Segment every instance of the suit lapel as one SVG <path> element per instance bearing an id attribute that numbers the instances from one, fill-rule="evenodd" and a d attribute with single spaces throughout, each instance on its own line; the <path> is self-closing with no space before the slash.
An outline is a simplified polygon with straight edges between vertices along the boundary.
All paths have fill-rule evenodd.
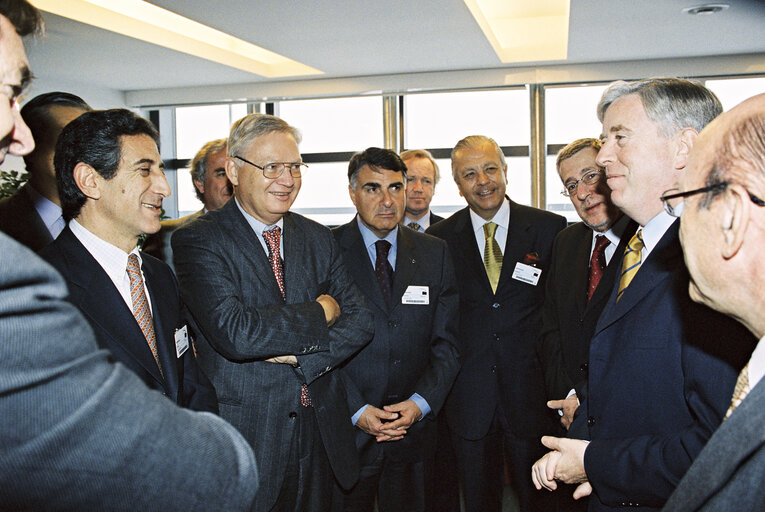
<path id="1" fill-rule="evenodd" d="M 375 275 L 371 260 L 365 246 L 355 216 L 352 221 L 344 227 L 340 246 L 344 252 L 350 256 L 345 258 L 346 265 L 353 277 L 355 282 L 360 289 L 364 291 L 364 295 L 378 307 L 381 311 L 387 311 L 388 307 L 381 292 L 379 284 Z"/>
<path id="2" fill-rule="evenodd" d="M 509 284 L 517 262 L 523 263 L 526 255 L 525 251 L 527 247 L 532 247 L 529 231 L 532 225 L 527 218 L 524 211 L 518 208 L 518 205 L 509 199 L 510 207 L 509 228 L 503 258 L 502 269 L 498 286 L 497 294 Z"/>
<path id="3" fill-rule="evenodd" d="M 631 237 L 633 236 L 637 228 L 637 223 L 629 219 L 620 236 L 620 241 L 609 263 L 606 268 L 601 280 L 585 310 L 586 311 L 590 309 L 590 305 L 598 304 L 607 299 L 613 289 L 613 285 L 616 278 L 621 272 L 621 266 L 623 254 Z"/>
<path id="4" fill-rule="evenodd" d="M 399 228 L 398 233 L 396 261 L 396 267 L 394 275 L 391 303 L 391 309 L 394 309 L 401 304 L 403 294 L 408 286 L 412 281 L 416 272 L 417 261 L 415 257 L 415 245 L 412 234 L 408 229 Z"/>
<path id="5" fill-rule="evenodd" d="M 296 303 L 305 301 L 305 287 L 303 281 L 303 276 L 305 276 L 305 270 L 294 263 L 299 262 L 306 262 L 313 261 L 312 255 L 306 253 L 305 236 L 300 230 L 289 212 L 283 218 L 283 237 L 285 294 L 287 303 Z M 275 276 L 272 282 L 276 283 Z M 270 263 L 269 264 L 269 270 L 271 270 Z"/>
<path id="6" fill-rule="evenodd" d="M 589 270 L 590 250 L 592 246 L 592 238 L 593 234 L 592 230 L 582 224 L 587 236 L 582 236 L 577 238 L 578 242 L 571 256 L 572 269 L 585 269 L 584 273 L 577 271 L 573 272 L 571 285 L 573 290 L 578 312 L 581 318 L 584 312 L 595 300 L 598 289 L 604 288 L 599 285 L 590 301 L 586 301 L 587 290 L 589 283 Z M 605 273 L 602 279 L 605 280 Z"/>
<path id="7" fill-rule="evenodd" d="M 486 293 L 493 295 L 493 293 L 477 244 L 468 207 L 454 214 L 460 216 L 455 226 L 455 246 L 458 247 L 462 254 L 462 258 L 466 265 L 466 268 L 472 269 L 475 275 L 476 282 L 480 284 L 484 289 Z M 504 256 L 502 273 L 505 271 Z M 500 284 L 502 281 L 502 275 L 500 277 Z"/>
<path id="8" fill-rule="evenodd" d="M 144 261 L 142 267 L 150 297 L 152 308 L 152 317 L 154 325 L 158 355 L 164 376 L 165 388 L 173 401 L 177 402 L 179 377 L 177 363 L 177 354 L 175 346 L 175 338 L 167 339 L 165 333 L 174 332 L 177 325 L 170 325 L 174 316 L 165 306 L 175 302 L 166 295 L 171 290 L 165 290 L 160 287 L 152 285 L 158 280 L 153 266 Z"/>

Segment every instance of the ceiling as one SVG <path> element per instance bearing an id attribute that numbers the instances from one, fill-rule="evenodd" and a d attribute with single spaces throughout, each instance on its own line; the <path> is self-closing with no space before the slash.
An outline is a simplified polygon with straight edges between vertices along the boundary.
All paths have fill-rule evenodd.
<path id="1" fill-rule="evenodd" d="M 731 7 L 712 16 L 691 16 L 681 12 L 683 8 L 708 3 L 700 0 L 571 0 L 568 55 L 567 61 L 511 64 L 501 63 L 462 0 L 311 0 L 204 0 L 152 0 L 157 5 L 323 71 L 321 78 L 354 77 L 444 71 L 523 67 L 707 56 L 765 54 L 765 0 L 723 0 Z M 27 45 L 33 72 L 48 82 L 79 83 L 120 91 L 268 82 L 263 77 L 136 40 L 46 13 L 47 35 Z"/>

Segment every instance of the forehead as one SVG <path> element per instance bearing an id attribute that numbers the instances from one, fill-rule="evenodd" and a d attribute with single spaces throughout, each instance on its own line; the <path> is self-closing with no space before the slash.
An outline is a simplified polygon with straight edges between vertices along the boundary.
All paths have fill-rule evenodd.
<path id="1" fill-rule="evenodd" d="M 488 163 L 493 163 L 499 165 L 500 161 L 495 147 L 490 142 L 485 142 L 478 145 L 460 149 L 456 151 L 454 159 L 455 163 L 458 167 L 464 167 L 478 165 L 484 165 Z"/>
<path id="2" fill-rule="evenodd" d="M 21 85 L 22 81 L 29 76 L 28 62 L 21 37 L 17 34 L 11 22 L 5 17 L 0 15 L 0 81 L 7 85 Z"/>
<path id="3" fill-rule="evenodd" d="M 273 131 L 253 139 L 245 149 L 246 154 L 251 155 L 256 155 L 262 158 L 280 160 L 280 159 L 291 160 L 299 159 L 299 153 L 297 143 L 291 134 L 284 132 Z"/>
<path id="4" fill-rule="evenodd" d="M 638 94 L 635 93 L 623 96 L 613 101 L 604 114 L 603 119 L 603 127 L 605 131 L 617 125 L 624 125 L 638 122 L 643 123 L 647 122 L 653 124 L 648 117 L 643 104 L 642 100 Z"/>
<path id="5" fill-rule="evenodd" d="M 214 168 L 223 166 L 226 155 L 226 149 L 224 148 L 217 152 L 209 154 L 206 158 L 206 163 L 209 168 Z"/>
<path id="6" fill-rule="evenodd" d="M 429 174 L 431 177 L 435 175 L 435 169 L 429 159 L 422 157 L 415 157 L 405 160 L 404 162 L 407 167 L 408 175 L 416 175 Z"/>
<path id="7" fill-rule="evenodd" d="M 379 167 L 372 168 L 370 165 L 364 165 L 359 169 L 358 178 L 359 184 L 362 185 L 370 183 L 385 184 L 395 183 L 403 181 L 403 175 L 400 171 L 396 171 Z"/>
<path id="8" fill-rule="evenodd" d="M 596 164 L 597 150 L 592 147 L 586 147 L 560 163 L 560 167 L 559 174 L 564 181 L 570 177 L 582 174 L 588 170 L 600 167 Z"/>
<path id="9" fill-rule="evenodd" d="M 160 157 L 156 143 L 149 135 L 142 134 L 136 135 L 124 135 L 120 137 L 120 146 L 121 156 L 120 167 L 130 167 L 144 160 L 150 160 L 154 162 L 161 162 Z"/>

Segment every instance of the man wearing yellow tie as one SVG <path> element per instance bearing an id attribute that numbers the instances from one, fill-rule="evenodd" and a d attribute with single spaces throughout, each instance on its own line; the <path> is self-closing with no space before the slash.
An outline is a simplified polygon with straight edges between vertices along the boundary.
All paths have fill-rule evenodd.
<path id="1" fill-rule="evenodd" d="M 467 511 L 501 511 L 503 460 L 505 454 L 522 511 L 555 509 L 548 501 L 553 497 L 535 492 L 528 477 L 528 467 L 545 451 L 538 441 L 541 435 L 556 431 L 556 417 L 546 406 L 543 373 L 535 352 L 536 339 L 540 332 L 544 284 L 554 237 L 567 225 L 563 217 L 513 202 L 506 196 L 507 166 L 501 149 L 494 140 L 484 136 L 469 136 L 458 142 L 452 152 L 452 175 L 468 207 L 430 228 L 427 232 L 447 241 L 456 270 L 460 299 L 460 328 L 458 341 L 461 345 L 462 367 L 444 407 L 453 443 Z"/>
<path id="2" fill-rule="evenodd" d="M 575 498 L 591 494 L 589 511 L 615 510 L 627 506 L 640 506 L 644 510 L 659 510 L 721 420 L 729 404 L 736 377 L 745 359 L 741 351 L 721 351 L 719 347 L 734 346 L 748 336 L 738 324 L 706 307 L 693 303 L 688 296 L 688 271 L 683 263 L 676 218 L 663 208 L 661 196 L 668 189 L 675 188 L 684 171 L 690 151 L 701 129 L 723 110 L 714 94 L 698 83 L 675 79 L 654 79 L 635 82 L 615 82 L 603 93 L 597 112 L 603 124 L 602 145 L 596 161 L 605 168 L 613 203 L 640 225 L 621 258 L 621 275 L 597 324 L 590 346 L 588 385 L 589 392 L 568 432 L 569 439 L 543 438 L 542 443 L 553 450 L 535 464 L 531 473 L 537 488 L 556 489 L 556 480 L 576 484 Z"/>

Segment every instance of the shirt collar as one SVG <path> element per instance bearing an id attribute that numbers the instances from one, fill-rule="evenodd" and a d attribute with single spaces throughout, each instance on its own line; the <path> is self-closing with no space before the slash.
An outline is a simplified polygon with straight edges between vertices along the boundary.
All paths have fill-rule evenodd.
<path id="1" fill-rule="evenodd" d="M 627 215 L 621 215 L 621 216 L 611 227 L 611 228 L 604 233 L 594 232 L 595 236 L 603 234 L 610 242 L 615 247 L 619 245 L 621 238 L 625 231 L 630 219 Z"/>
<path id="2" fill-rule="evenodd" d="M 483 225 L 489 222 L 493 222 L 505 230 L 509 230 L 509 219 L 510 215 L 509 200 L 505 197 L 499 209 L 492 219 L 486 220 L 481 217 L 470 208 L 469 209 L 472 224 L 475 232 L 483 229 Z"/>
<path id="3" fill-rule="evenodd" d="M 258 235 L 262 237 L 263 231 L 273 228 L 274 226 L 278 226 L 283 234 L 283 215 L 275 224 L 269 225 L 265 224 L 244 210 L 237 198 L 235 196 L 236 205 L 245 218 L 248 223 L 253 231 Z"/>
<path id="4" fill-rule="evenodd" d="M 670 215 L 666 211 L 662 210 L 661 212 L 649 221 L 646 225 L 642 227 L 641 236 L 643 240 L 645 249 L 649 253 L 652 251 L 672 224 L 678 219 Z"/>
<path id="5" fill-rule="evenodd" d="M 130 253 L 127 253 L 118 247 L 100 238 L 78 223 L 76 220 L 72 219 L 69 224 L 70 229 L 75 236 L 83 245 L 109 276 L 113 282 L 119 282 L 125 276 L 129 254 L 138 254 L 139 266 L 142 266 L 142 259 L 137 247 L 133 248 Z"/>
<path id="6" fill-rule="evenodd" d="M 25 188 L 29 197 L 33 203 L 35 209 L 40 216 L 46 227 L 50 230 L 51 226 L 62 216 L 62 208 L 42 195 L 30 185 Z"/>
<path id="7" fill-rule="evenodd" d="M 369 248 L 381 239 L 376 235 L 365 225 L 361 221 L 360 217 L 357 214 L 356 219 L 365 247 Z M 399 227 L 397 226 L 385 237 L 381 240 L 387 240 L 391 245 L 391 249 L 395 254 L 396 247 L 397 235 Z"/>

